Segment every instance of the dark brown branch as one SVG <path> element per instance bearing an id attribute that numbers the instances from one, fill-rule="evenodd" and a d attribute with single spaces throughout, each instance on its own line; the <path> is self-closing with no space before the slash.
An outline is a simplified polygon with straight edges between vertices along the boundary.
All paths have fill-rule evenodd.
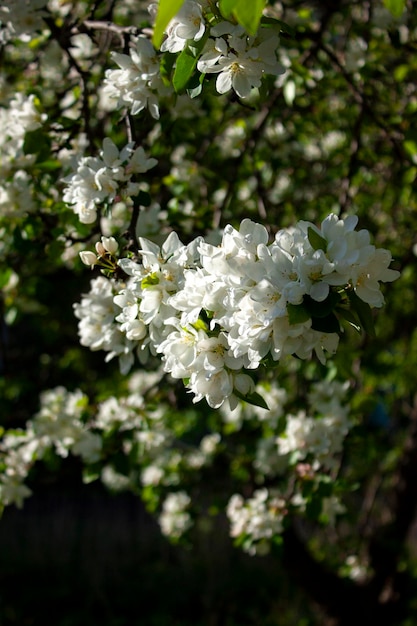
<path id="1" fill-rule="evenodd" d="M 139 248 L 139 243 L 136 232 L 136 228 L 139 216 L 140 210 L 139 204 L 135 203 L 133 204 L 131 219 L 128 227 L 123 236 L 127 241 L 124 249 L 134 252 L 135 255 Z"/>
<path id="2" fill-rule="evenodd" d="M 82 117 L 85 131 L 90 143 L 92 143 L 91 120 L 91 114 L 90 110 L 88 84 L 89 74 L 82 69 L 70 51 L 72 29 L 62 28 L 58 27 L 52 17 L 44 17 L 44 20 L 48 27 L 54 39 L 65 53 L 68 59 L 70 66 L 76 71 L 80 78 L 82 86 Z"/>
<path id="3" fill-rule="evenodd" d="M 74 34 L 79 32 L 90 33 L 93 31 L 100 30 L 108 33 L 117 35 L 119 39 L 120 48 L 124 48 L 126 43 L 126 39 L 138 34 L 139 32 L 137 28 L 133 26 L 123 27 L 107 21 L 93 20 L 86 20 L 81 24 L 73 29 Z"/>

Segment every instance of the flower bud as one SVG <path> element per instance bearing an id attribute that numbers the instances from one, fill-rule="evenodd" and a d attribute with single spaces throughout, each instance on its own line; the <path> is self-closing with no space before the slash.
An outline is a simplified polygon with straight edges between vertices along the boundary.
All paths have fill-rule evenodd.
<path id="1" fill-rule="evenodd" d="M 78 253 L 80 257 L 82 262 L 86 265 L 88 265 L 92 267 L 96 264 L 97 260 L 96 256 L 93 252 L 89 251 L 82 251 Z"/>
<path id="2" fill-rule="evenodd" d="M 105 250 L 111 254 L 115 254 L 117 252 L 118 248 L 118 244 L 115 238 L 113 237 L 106 237 L 102 236 L 101 241 L 103 246 Z"/>
<path id="3" fill-rule="evenodd" d="M 102 243 L 101 242 L 97 242 L 95 245 L 95 248 L 97 253 L 99 257 L 101 257 L 105 256 L 106 252 L 106 250 Z"/>

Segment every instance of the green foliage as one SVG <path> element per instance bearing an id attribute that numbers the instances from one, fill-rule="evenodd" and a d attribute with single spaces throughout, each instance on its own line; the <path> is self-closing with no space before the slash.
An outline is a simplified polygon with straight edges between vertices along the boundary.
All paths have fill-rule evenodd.
<path id="1" fill-rule="evenodd" d="M 394 17 L 400 17 L 404 11 L 404 10 L 406 6 L 406 0 L 383 0 L 383 2 L 386 8 L 391 12 Z"/>
<path id="2" fill-rule="evenodd" d="M 183 93 L 190 84 L 192 78 L 201 52 L 207 39 L 207 35 L 199 41 L 199 42 L 187 45 L 177 58 L 174 72 L 172 80 L 172 83 L 176 93 Z M 192 90 L 202 84 L 197 76 L 196 78 L 196 85 L 191 87 Z M 201 88 L 198 94 L 194 93 L 193 96 L 195 97 L 201 92 Z"/>
<path id="3" fill-rule="evenodd" d="M 233 16 L 239 24 L 243 26 L 251 35 L 255 35 L 259 27 L 262 15 L 262 12 L 265 6 L 265 0 L 253 0 L 251 3 L 244 0 L 220 0 L 219 4 L 220 10 L 225 17 Z"/>
<path id="4" fill-rule="evenodd" d="M 325 239 L 311 227 L 308 227 L 308 239 L 311 245 L 314 250 L 323 250 L 325 253 L 327 250 L 327 243 Z"/>

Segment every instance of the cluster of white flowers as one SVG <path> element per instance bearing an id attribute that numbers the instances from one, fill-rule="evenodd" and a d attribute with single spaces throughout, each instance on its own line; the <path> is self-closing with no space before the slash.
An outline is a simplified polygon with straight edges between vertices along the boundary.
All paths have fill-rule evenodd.
<path id="1" fill-rule="evenodd" d="M 346 395 L 350 384 L 332 380 L 312 383 L 307 399 L 306 411 L 300 411 L 295 417 L 280 405 L 271 410 L 272 416 L 271 423 L 277 425 L 275 411 L 285 422 L 285 427 L 280 426 L 279 434 L 270 434 L 270 426 L 267 431 L 268 435 L 258 439 L 252 464 L 257 473 L 256 482 L 262 484 L 266 479 L 278 481 L 280 492 L 263 488 L 256 490 L 250 499 L 245 500 L 241 494 L 234 494 L 229 502 L 227 512 L 231 525 L 230 534 L 250 554 L 263 554 L 269 551 L 272 539 L 282 533 L 284 517 L 289 511 L 305 514 L 308 502 L 304 488 L 308 483 L 307 494 L 315 493 L 315 499 L 320 498 L 320 520 L 334 524 L 336 516 L 345 511 L 343 505 L 334 493 L 324 497 L 318 495 L 318 488 L 321 483 L 329 484 L 329 475 L 336 476 L 339 468 L 343 441 L 353 424 L 349 417 L 350 408 Z M 281 390 L 273 383 L 276 398 Z"/>
<path id="2" fill-rule="evenodd" d="M 371 245 L 368 230 L 356 231 L 357 217 L 351 216 L 341 219 L 331 213 L 318 228 L 309 222 L 299 222 L 295 228 L 280 230 L 270 245 L 266 228 L 247 219 L 243 220 L 238 231 L 229 224 L 224 230 L 221 244 L 215 247 L 199 237 L 185 247 L 173 231 L 161 247 L 140 237 L 142 263 L 132 259 L 120 259 L 119 264 L 129 278 L 112 301 L 120 310 L 113 320 L 110 301 L 112 289 L 111 281 L 94 282 L 94 293 L 86 298 L 94 300 L 99 311 L 98 319 L 89 303 L 76 307 L 83 344 L 125 355 L 124 370 L 133 360 L 125 353 L 136 344 L 142 350 L 161 355 L 165 370 L 175 378 L 184 379 L 196 402 L 205 397 L 211 408 L 219 408 L 227 398 L 234 408 L 237 397 L 250 396 L 254 391 L 253 379 L 243 370 L 255 370 L 266 359 L 277 361 L 290 354 L 306 360 L 315 353 L 321 362 L 325 362 L 327 353 L 332 354 L 337 350 L 340 330 L 314 329 L 315 310 L 319 318 L 325 317 L 341 300 L 348 291 L 371 306 L 380 307 L 384 303 L 379 281 L 394 281 L 400 273 L 388 268 L 392 258 L 389 251 Z M 117 344 L 121 346 L 120 333 L 124 334 L 127 342 L 122 349 L 112 347 L 117 327 L 120 332 Z M 105 318 L 106 333 L 100 333 L 100 317 Z M 99 304 L 102 291 L 106 304 Z M 110 342 L 106 339 L 110 328 Z"/>
<path id="3" fill-rule="evenodd" d="M 110 360 L 115 356 L 119 356 L 121 372 L 127 374 L 133 363 L 133 356 L 132 352 L 134 345 L 124 332 L 122 327 L 116 322 L 115 317 L 119 310 L 113 299 L 117 292 L 117 284 L 102 275 L 92 281 L 90 292 L 82 297 L 81 302 L 74 305 L 74 311 L 76 316 L 80 321 L 78 326 L 81 345 L 88 347 L 93 351 L 104 350 L 108 352 L 106 362 Z"/>
<path id="4" fill-rule="evenodd" d="M 91 432 L 81 419 L 88 402 L 87 397 L 80 391 L 70 392 L 63 387 L 59 387 L 43 392 L 40 397 L 41 405 L 39 412 L 27 424 L 25 430 L 8 432 L 2 439 L 0 445 L 0 455 L 2 470 L 0 474 L 0 504 L 5 505 L 15 504 L 20 507 L 27 496 L 31 495 L 31 491 L 24 483 L 33 464 L 44 457 L 45 453 L 52 448 L 60 457 L 67 457 L 69 453 L 80 456 L 87 463 L 96 462 L 100 457 L 102 440 L 100 436 Z"/>
<path id="5" fill-rule="evenodd" d="M 217 93 L 224 94 L 232 89 L 243 99 L 249 96 L 252 89 L 260 87 L 262 77 L 266 74 L 277 75 L 284 72 L 284 68 L 278 63 L 277 54 L 279 39 L 274 29 L 260 29 L 256 37 L 248 36 L 243 27 L 225 20 L 213 19 L 209 2 L 186 0 L 180 10 L 167 26 L 166 37 L 160 51 L 179 52 L 192 42 L 198 42 L 208 35 L 197 64 L 197 70 L 203 74 L 217 73 L 216 87 Z"/>
<path id="6" fill-rule="evenodd" d="M 82 223 L 90 224 L 96 220 L 98 207 L 107 205 L 113 201 L 120 200 L 131 203 L 131 198 L 137 195 L 140 190 L 140 183 L 131 180 L 135 175 L 147 172 L 158 163 L 155 159 L 147 157 L 142 147 L 134 147 L 134 142 L 130 142 L 120 151 L 110 138 L 105 138 L 99 157 L 81 157 L 77 164 L 76 170 L 64 179 L 67 185 L 63 195 L 63 200 L 72 207 Z"/>
<path id="7" fill-rule="evenodd" d="M 226 410 L 222 407 L 221 412 L 230 422 L 235 423 L 230 417 L 234 414 L 246 414 L 251 417 L 268 419 L 268 434 L 257 442 L 253 465 L 261 481 L 265 477 L 283 476 L 290 467 L 302 476 L 307 475 L 312 479 L 319 472 L 326 472 L 336 469 L 338 465 L 337 456 L 341 452 L 344 439 L 353 425 L 349 417 L 350 408 L 346 398 L 349 382 L 332 381 L 314 382 L 307 397 L 306 407 L 295 415 L 291 413 L 291 406 L 287 405 L 288 393 L 275 384 L 267 386 L 261 383 L 257 386 L 257 391 L 267 402 L 270 410 L 254 407 L 240 405 L 232 412 Z M 285 428 L 280 431 L 278 436 L 270 431 L 277 427 L 279 419 L 285 415 Z"/>
<path id="8" fill-rule="evenodd" d="M 259 88 L 263 77 L 267 74 L 278 75 L 284 72 L 283 66 L 278 62 L 277 55 L 279 40 L 277 33 L 271 28 L 261 28 L 256 36 L 249 36 L 242 27 L 223 19 L 216 6 L 213 14 L 213 4 L 202 0 L 185 0 L 176 16 L 170 21 L 166 29 L 166 36 L 160 48 L 162 54 L 166 52 L 176 54 L 191 46 L 194 54 L 198 54 L 197 70 L 202 74 L 217 74 L 216 89 L 218 93 L 223 94 L 233 89 L 240 98 L 247 98 L 254 88 Z M 117 107 L 128 107 L 133 115 L 147 108 L 154 119 L 159 119 L 159 99 L 173 93 L 172 88 L 161 79 L 160 59 L 152 43 L 142 35 L 133 39 L 133 46 L 129 54 L 112 53 L 112 58 L 119 68 L 106 70 L 103 94 L 116 102 Z M 152 16 L 156 16 L 156 5 L 151 4 L 149 8 Z M 192 45 L 199 46 L 198 50 Z"/>
<path id="9" fill-rule="evenodd" d="M 311 471 L 331 469 L 335 462 L 335 456 L 341 452 L 343 442 L 352 425 L 349 415 L 349 406 L 343 402 L 347 390 L 349 385 L 348 381 L 343 384 L 337 381 L 315 383 L 309 397 L 312 412 L 317 412 L 318 417 L 309 417 L 305 411 L 300 411 L 295 415 L 290 414 L 286 416 L 286 429 L 276 440 L 279 455 L 285 456 L 291 465 L 296 465 L 302 461 L 309 460 L 309 467 Z"/>
<path id="10" fill-rule="evenodd" d="M 34 417 L 32 421 L 33 433 L 37 440 L 47 447 L 54 447 L 59 456 L 66 457 L 70 453 L 81 456 L 84 461 L 89 462 L 97 461 L 100 457 L 101 445 L 101 437 L 90 432 L 83 423 L 81 418 L 84 410 L 88 405 L 88 398 L 80 391 L 70 392 L 62 386 L 46 391 L 41 394 L 41 409 Z"/>
<path id="11" fill-rule="evenodd" d="M 40 128 L 46 119 L 46 115 L 39 112 L 36 107 L 35 96 L 26 97 L 18 92 L 9 102 L 7 108 L 0 107 L 0 123 L 2 130 L 0 141 L 0 174 L 3 182 L 0 186 L 0 214 L 13 215 L 17 216 L 25 212 L 30 212 L 34 207 L 31 179 L 26 170 L 35 162 L 35 154 L 25 153 L 24 146 L 26 133 Z"/>
<path id="12" fill-rule="evenodd" d="M 120 69 L 110 69 L 106 71 L 103 91 L 103 95 L 115 101 L 117 108 L 128 107 L 133 116 L 147 108 L 154 119 L 159 119 L 159 95 L 166 95 L 172 91 L 163 83 L 160 74 L 160 62 L 156 52 L 151 43 L 145 36 L 139 36 L 134 41 L 134 47 L 130 51 L 129 55 L 113 52 L 111 57 Z"/>
<path id="13" fill-rule="evenodd" d="M 192 525 L 192 519 L 190 514 L 187 510 L 191 502 L 189 495 L 185 491 L 171 492 L 163 502 L 162 511 L 159 517 L 159 523 L 163 534 L 173 539 L 178 538 L 184 534 Z"/>
<path id="14" fill-rule="evenodd" d="M 35 155 L 28 153 L 24 150 L 26 132 L 38 130 L 46 119 L 46 115 L 39 112 L 36 107 L 34 95 L 27 97 L 18 92 L 8 104 L 7 108 L 0 107 L 0 124 L 2 131 L 0 142 L 0 173 L 2 180 L 0 187 L 0 215 L 18 217 L 33 210 L 35 206 L 32 193 L 33 181 L 27 170 L 35 161 Z"/>
<path id="15" fill-rule="evenodd" d="M 252 555 L 256 554 L 261 555 L 269 552 L 272 539 L 280 535 L 283 529 L 283 520 L 287 512 L 285 499 L 281 496 L 277 490 L 263 488 L 255 491 L 252 497 L 245 500 L 240 494 L 234 494 L 230 499 L 226 511 L 231 525 L 230 532 L 231 537 L 240 539 L 243 550 Z"/>

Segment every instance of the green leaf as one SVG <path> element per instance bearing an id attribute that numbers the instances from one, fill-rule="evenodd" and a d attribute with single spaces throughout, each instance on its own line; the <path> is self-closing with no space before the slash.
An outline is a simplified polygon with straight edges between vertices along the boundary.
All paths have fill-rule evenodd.
<path id="1" fill-rule="evenodd" d="M 413 157 L 417 154 L 417 132 L 415 129 L 411 129 L 406 133 L 403 145 L 408 154 Z"/>
<path id="2" fill-rule="evenodd" d="M 155 48 L 159 49 L 163 38 L 164 32 L 171 19 L 177 14 L 183 4 L 184 0 L 160 0 L 154 30 L 152 42 Z"/>
<path id="3" fill-rule="evenodd" d="M 192 87 L 188 86 L 186 91 L 187 91 L 188 96 L 192 99 L 196 98 L 197 97 L 201 94 L 202 90 L 202 83 L 199 82 L 195 87 Z"/>
<path id="4" fill-rule="evenodd" d="M 45 172 L 49 172 L 54 171 L 61 168 L 62 164 L 58 161 L 54 160 L 50 159 L 52 160 L 43 161 L 36 164 L 37 169 Z"/>
<path id="5" fill-rule="evenodd" d="M 257 33 L 260 23 L 262 15 L 262 12 L 265 6 L 265 0 L 220 0 L 219 7 L 223 15 L 227 16 L 233 16 L 241 26 L 242 25 L 249 34 L 254 35 Z"/>
<path id="6" fill-rule="evenodd" d="M 359 298 L 354 290 L 347 291 L 352 310 L 356 313 L 359 319 L 363 329 L 370 337 L 375 337 L 375 331 L 373 319 L 372 312 L 370 305 Z"/>
<path id="7" fill-rule="evenodd" d="M 97 465 L 93 465 L 88 467 L 88 466 L 83 468 L 82 475 L 82 480 L 84 484 L 89 484 L 99 479 L 100 477 L 101 468 Z"/>
<path id="8" fill-rule="evenodd" d="M 208 332 L 209 328 L 208 324 L 202 319 L 199 318 L 196 322 L 191 325 L 194 327 L 198 332 L 198 330 L 202 330 L 206 332 Z"/>
<path id="9" fill-rule="evenodd" d="M 163 81 L 165 85 L 171 85 L 171 76 L 174 65 L 177 55 L 169 52 L 165 52 L 161 57 L 160 66 L 160 74 Z"/>
<path id="10" fill-rule="evenodd" d="M 330 291 L 330 292 L 326 299 L 320 302 L 315 300 L 308 295 L 304 296 L 303 301 L 303 305 L 309 314 L 310 317 L 321 318 L 326 317 L 333 312 L 337 305 L 340 301 L 341 297 L 338 293 L 334 291 Z"/>
<path id="11" fill-rule="evenodd" d="M 349 323 L 356 331 L 360 333 L 361 331 L 361 327 L 358 319 L 354 312 L 354 311 L 341 307 L 340 307 L 336 309 L 337 314 Z"/>
<path id="12" fill-rule="evenodd" d="M 293 27 L 278 19 L 266 16 L 262 16 L 261 21 L 261 26 L 266 27 L 276 27 L 282 32 L 288 35 L 295 40 L 296 36 L 296 32 Z"/>
<path id="13" fill-rule="evenodd" d="M 323 250 L 325 253 L 327 249 L 327 241 L 319 234 L 318 234 L 316 230 L 311 227 L 308 227 L 308 239 L 311 245 L 314 250 Z"/>
<path id="14" fill-rule="evenodd" d="M 205 78 L 205 74 L 200 74 L 199 72 L 195 72 L 190 79 L 187 84 L 186 92 L 191 99 L 197 97 L 201 94 L 203 87 L 203 83 Z"/>
<path id="15" fill-rule="evenodd" d="M 159 277 L 156 271 L 153 273 L 148 275 L 144 278 L 142 279 L 141 284 L 141 288 L 144 289 L 154 286 L 158 284 L 159 284 Z"/>
<path id="16" fill-rule="evenodd" d="M 38 162 L 50 161 L 49 160 L 51 149 L 51 142 L 45 131 L 41 129 L 26 132 L 23 147 L 24 154 L 36 154 Z"/>
<path id="17" fill-rule="evenodd" d="M 255 392 L 245 395 L 234 389 L 233 393 L 240 399 L 252 405 L 257 406 L 264 409 L 269 410 L 269 407 L 263 397 L 259 393 Z"/>
<path id="18" fill-rule="evenodd" d="M 6 286 L 13 272 L 12 268 L 8 267 L 4 271 L 0 272 L 0 289 L 1 289 Z M 2 433 L 0 426 L 0 437 Z"/>
<path id="19" fill-rule="evenodd" d="M 331 313 L 323 317 L 312 317 L 312 324 L 311 328 L 317 331 L 327 333 L 340 333 L 340 324 L 335 314 Z"/>
<path id="20" fill-rule="evenodd" d="M 322 503 L 320 498 L 316 495 L 311 498 L 306 504 L 305 514 L 308 519 L 313 520 L 317 520 L 320 515 L 322 508 Z"/>
<path id="21" fill-rule="evenodd" d="M 287 311 L 290 325 L 298 324 L 303 323 L 309 320 L 311 316 L 303 304 L 296 305 L 289 303 L 287 305 Z"/>
<path id="22" fill-rule="evenodd" d="M 176 93 L 183 93 L 188 83 L 194 72 L 198 60 L 198 56 L 194 56 L 188 46 L 179 54 L 177 60 L 172 83 Z"/>
<path id="23" fill-rule="evenodd" d="M 383 3 L 385 7 L 389 10 L 394 17 L 400 17 L 402 14 L 405 8 L 406 4 L 406 0 L 383 0 Z"/>

